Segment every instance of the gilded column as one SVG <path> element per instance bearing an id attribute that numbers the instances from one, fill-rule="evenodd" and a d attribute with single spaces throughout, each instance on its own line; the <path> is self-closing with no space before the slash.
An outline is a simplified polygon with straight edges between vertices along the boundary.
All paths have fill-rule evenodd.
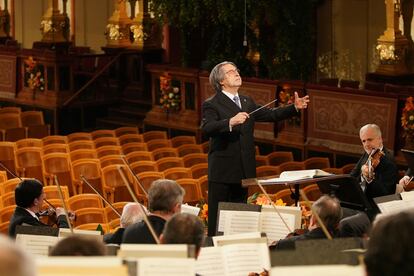
<path id="1" fill-rule="evenodd" d="M 129 28 L 131 24 L 130 18 L 128 18 L 126 8 L 126 0 L 114 0 L 114 5 L 115 9 L 112 15 L 109 19 L 106 27 L 107 47 L 127 47 L 131 45 Z"/>
<path id="2" fill-rule="evenodd" d="M 48 8 L 42 18 L 41 24 L 42 42 L 56 43 L 59 42 L 69 42 L 69 27 L 70 29 L 69 19 L 66 14 L 61 14 L 58 8 L 58 0 L 48 0 Z"/>
<path id="3" fill-rule="evenodd" d="M 399 28 L 400 6 L 400 0 L 385 0 L 386 10 L 386 21 L 387 27 L 383 34 L 378 39 L 376 48 L 379 54 L 380 63 L 375 73 L 386 75 L 390 75 L 392 76 L 406 74 L 408 73 L 406 55 L 409 43 L 407 38 L 404 36 Z"/>

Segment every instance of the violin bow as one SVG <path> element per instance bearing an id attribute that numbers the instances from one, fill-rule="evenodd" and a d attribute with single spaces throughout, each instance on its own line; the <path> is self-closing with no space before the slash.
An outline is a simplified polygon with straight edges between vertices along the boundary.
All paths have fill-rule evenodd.
<path id="1" fill-rule="evenodd" d="M 139 204 L 140 207 L 143 214 L 144 214 L 143 218 L 152 236 L 158 245 L 159 243 L 160 245 L 160 241 L 152 225 L 149 220 L 147 215 L 146 212 L 142 206 L 138 201 L 125 175 L 121 165 L 119 167 L 118 165 L 118 170 L 123 181 L 129 192 L 135 203 Z"/>
<path id="2" fill-rule="evenodd" d="M 137 183 L 144 193 L 147 198 L 148 198 L 148 194 L 144 187 L 141 183 L 138 177 L 132 170 L 128 161 L 125 157 L 125 155 L 122 155 L 121 157 L 126 165 L 127 165 L 127 167 L 129 171 L 134 177 L 136 179 Z"/>
<path id="3" fill-rule="evenodd" d="M 23 179 L 19 176 L 13 172 L 8 168 L 0 161 L 0 167 L 1 167 L 14 177 L 20 179 L 18 180 L 23 181 Z M 49 205 L 49 206 L 55 210 L 56 210 L 56 207 L 52 204 L 46 199 L 43 200 Z"/>
<path id="4" fill-rule="evenodd" d="M 270 197 L 263 187 L 256 178 L 256 183 L 259 187 L 267 199 L 271 204 L 273 208 L 276 212 L 284 224 L 287 229 L 288 229 L 289 233 L 293 232 L 292 231 L 283 217 L 280 213 L 278 209 L 271 199 Z"/>
<path id="5" fill-rule="evenodd" d="M 114 212 L 120 217 L 121 217 L 121 215 L 115 207 L 106 199 L 91 185 L 85 177 L 81 174 L 80 177 L 84 183 L 85 183 L 100 197 L 105 203 L 109 205 Z"/>
<path id="6" fill-rule="evenodd" d="M 74 234 L 73 228 L 71 223 L 69 219 L 68 211 L 65 200 L 64 199 L 62 190 L 57 177 L 58 176 L 54 175 L 54 182 L 56 183 L 58 190 L 60 199 L 61 199 L 63 205 L 62 205 L 64 209 L 64 214 L 68 223 L 71 234 Z"/>
<path id="7" fill-rule="evenodd" d="M 323 231 L 328 240 L 332 240 L 332 237 L 328 230 L 323 222 L 320 217 L 314 209 L 308 199 L 304 191 L 301 188 L 300 193 L 301 197 L 303 198 L 306 204 L 310 209 L 312 213 L 316 218 L 318 222 L 319 225 Z"/>

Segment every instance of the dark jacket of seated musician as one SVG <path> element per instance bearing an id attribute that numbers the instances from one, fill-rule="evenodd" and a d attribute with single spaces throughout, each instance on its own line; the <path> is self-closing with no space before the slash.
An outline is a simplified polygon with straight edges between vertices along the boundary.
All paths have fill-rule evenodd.
<path id="1" fill-rule="evenodd" d="M 147 212 L 146 208 L 142 205 L 142 210 L 138 203 L 129 203 L 124 206 L 120 220 L 120 227 L 113 233 L 105 234 L 103 239 L 106 244 L 121 244 L 122 242 L 124 232 L 127 227 L 143 220 L 143 215 L 142 211 Z"/>
<path id="2" fill-rule="evenodd" d="M 337 227 L 339 222 L 342 217 L 342 211 L 339 200 L 337 198 L 326 195 L 324 195 L 314 202 L 312 206 L 316 214 L 318 215 L 332 237 L 337 236 Z M 310 219 L 310 223 L 308 229 L 309 231 L 301 235 L 293 236 L 283 239 L 278 241 L 274 248 L 275 249 L 295 249 L 295 241 L 299 240 L 316 239 L 322 239 L 326 238 L 326 236 L 319 224 L 316 218 L 315 214 L 313 214 Z"/>
<path id="3" fill-rule="evenodd" d="M 16 226 L 19 225 L 46 226 L 49 226 L 41 222 L 37 214 L 41 210 L 45 196 L 42 183 L 35 179 L 25 179 L 16 187 L 15 192 L 15 196 L 16 208 L 10 220 L 9 231 L 9 236 L 15 237 Z M 69 226 L 66 220 L 63 209 L 58 207 L 56 210 L 56 214 L 57 218 L 56 223 L 58 227 L 63 228 L 68 228 Z"/>
<path id="4" fill-rule="evenodd" d="M 181 206 L 185 192 L 183 188 L 173 180 L 161 179 L 153 182 L 148 192 L 148 205 L 150 213 L 151 213 L 148 218 L 156 234 L 158 238 L 163 230 L 166 222 L 175 214 L 181 212 Z M 156 242 L 145 222 L 141 221 L 126 228 L 123 237 L 122 243 L 134 243 L 155 244 Z"/>

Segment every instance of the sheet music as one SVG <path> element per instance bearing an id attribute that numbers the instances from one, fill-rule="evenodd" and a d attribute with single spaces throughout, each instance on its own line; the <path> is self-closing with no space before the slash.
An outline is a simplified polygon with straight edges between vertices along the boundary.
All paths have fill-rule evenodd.
<path id="1" fill-rule="evenodd" d="M 377 205 L 380 210 L 382 214 L 390 214 L 406 210 L 410 210 L 414 209 L 414 201 L 400 200 L 393 200 L 395 201 L 390 201 L 382 203 L 378 203 Z"/>
<path id="2" fill-rule="evenodd" d="M 174 276 L 195 276 L 195 259 L 165 258 L 143 258 L 138 260 L 138 271 L 137 276 L 167 276 L 165 275 Z"/>
<path id="3" fill-rule="evenodd" d="M 220 247 L 210 247 L 202 248 L 199 256 L 196 262 L 196 273 L 204 276 L 229 275 L 248 275 L 249 272 L 259 272 L 263 271 L 263 268 L 268 269 L 270 268 L 270 262 L 269 251 L 266 243 L 263 242 L 259 243 L 233 244 Z"/>
<path id="4" fill-rule="evenodd" d="M 223 255 L 225 256 L 225 261 L 226 275 L 237 275 L 244 276 L 249 274 L 249 272 L 255 272 L 260 273 L 265 269 L 270 270 L 270 257 L 268 248 L 266 243 L 260 243 L 258 244 L 236 244 L 219 247 L 217 248 L 222 248 Z"/>
<path id="5" fill-rule="evenodd" d="M 408 192 L 404 192 L 400 193 L 400 195 L 403 201 L 413 201 L 414 199 L 414 191 L 410 191 Z"/>
<path id="6" fill-rule="evenodd" d="M 224 211 L 227 212 L 223 231 L 224 235 L 228 235 L 242 233 L 252 232 L 256 232 L 259 230 L 260 218 L 261 213 L 257 212 L 247 211 Z"/>
<path id="7" fill-rule="evenodd" d="M 266 233 L 268 240 L 268 244 L 272 243 L 273 241 L 277 241 L 286 237 L 286 235 L 290 232 L 281 219 L 277 213 L 263 212 L 261 214 L 260 226 L 260 231 Z M 281 215 L 292 232 L 295 228 L 295 216 L 292 214 L 282 214 Z"/>
<path id="8" fill-rule="evenodd" d="M 188 205 L 189 204 L 182 204 L 181 207 L 181 213 L 185 213 L 192 214 L 196 216 L 198 216 L 199 212 L 200 212 L 200 208 Z"/>
<path id="9" fill-rule="evenodd" d="M 248 232 L 250 233 L 245 233 L 235 234 L 229 235 L 215 236 L 212 237 L 214 247 L 215 246 L 221 246 L 233 243 L 243 243 L 243 241 L 249 241 L 256 240 L 261 238 L 261 233 L 259 232 Z"/>
<path id="10" fill-rule="evenodd" d="M 221 247 L 202 247 L 199 255 L 196 261 L 195 267 L 196 273 L 204 276 L 208 276 L 225 275 L 224 260 L 221 251 Z"/>
<path id="11" fill-rule="evenodd" d="M 36 256 L 48 256 L 49 251 L 49 247 L 53 246 L 57 243 L 59 239 L 58 237 L 50 236 L 33 235 L 17 234 L 16 239 L 16 243 L 23 247 L 25 251 Z"/>
<path id="12" fill-rule="evenodd" d="M 280 183 L 291 182 L 291 181 L 307 179 L 319 176 L 326 176 L 333 175 L 331 174 L 319 169 L 313 169 L 311 170 L 305 170 L 289 171 L 285 171 L 281 173 L 279 178 L 274 178 L 263 180 L 259 180 L 259 182 L 264 184 L 269 183 Z"/>
<path id="13" fill-rule="evenodd" d="M 338 276 L 347 276 L 351 275 L 356 276 L 364 276 L 366 275 L 364 267 L 361 265 L 356 266 L 346 265 L 309 265 L 307 266 L 283 266 L 273 267 L 270 272 L 270 275 L 285 276 L 297 275 L 306 276 L 312 276 L 316 275 L 321 276 L 329 276 L 333 275 Z"/>
<path id="14" fill-rule="evenodd" d="M 161 244 L 157 245 L 151 244 L 121 244 L 118 254 L 119 257 L 133 257 L 137 258 L 146 257 L 154 257 L 156 258 L 161 257 L 187 258 L 188 254 L 188 245 L 184 244 Z"/>

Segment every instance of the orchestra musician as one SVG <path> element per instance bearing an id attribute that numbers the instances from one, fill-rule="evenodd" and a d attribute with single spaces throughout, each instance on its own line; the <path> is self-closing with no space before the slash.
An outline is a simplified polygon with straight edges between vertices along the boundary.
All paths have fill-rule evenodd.
<path id="1" fill-rule="evenodd" d="M 9 231 L 9 236 L 15 237 L 16 226 L 19 225 L 46 226 L 50 225 L 45 224 L 39 220 L 39 212 L 40 212 L 45 198 L 45 194 L 43 190 L 43 186 L 41 182 L 35 179 L 25 179 L 15 188 L 15 196 L 16 208 L 10 220 Z M 68 228 L 69 226 L 65 216 L 65 212 L 63 208 L 58 207 L 54 209 L 56 217 L 56 223 L 59 228 Z"/>
<path id="2" fill-rule="evenodd" d="M 323 195 L 316 201 L 312 204 L 312 208 L 314 211 L 320 218 L 322 222 L 325 226 L 330 235 L 333 237 L 337 236 L 338 232 L 338 224 L 342 217 L 342 209 L 339 200 L 335 197 L 327 195 Z M 295 241 L 299 240 L 316 239 L 322 239 L 327 238 L 321 226 L 318 222 L 315 214 L 312 214 L 308 228 L 308 231 L 303 233 L 299 235 L 293 234 L 289 234 L 287 238 L 278 241 L 274 247 L 270 247 L 277 250 L 282 249 L 295 249 Z"/>
<path id="3" fill-rule="evenodd" d="M 368 199 L 393 194 L 395 193 L 396 184 L 398 183 L 398 172 L 396 163 L 391 152 L 384 147 L 380 128 L 375 124 L 368 124 L 360 128 L 360 139 L 365 152 L 351 172 L 350 175 L 360 180 L 361 187 Z"/>
<path id="4" fill-rule="evenodd" d="M 202 106 L 202 119 L 201 128 L 204 135 L 210 139 L 208 158 L 208 204 L 209 208 L 208 221 L 208 236 L 215 236 L 218 205 L 219 201 L 230 202 L 245 202 L 247 198 L 247 190 L 241 187 L 241 179 L 252 178 L 256 177 L 255 166 L 255 148 L 253 135 L 255 122 L 275 122 L 286 119 L 299 114 L 298 110 L 307 108 L 309 97 L 299 98 L 296 91 L 293 104 L 278 108 L 268 108 L 264 106 L 259 106 L 248 96 L 240 95 L 238 91 L 242 83 L 238 68 L 231 62 L 225 61 L 216 65 L 211 71 L 209 81 L 216 94 L 205 101 Z"/>

